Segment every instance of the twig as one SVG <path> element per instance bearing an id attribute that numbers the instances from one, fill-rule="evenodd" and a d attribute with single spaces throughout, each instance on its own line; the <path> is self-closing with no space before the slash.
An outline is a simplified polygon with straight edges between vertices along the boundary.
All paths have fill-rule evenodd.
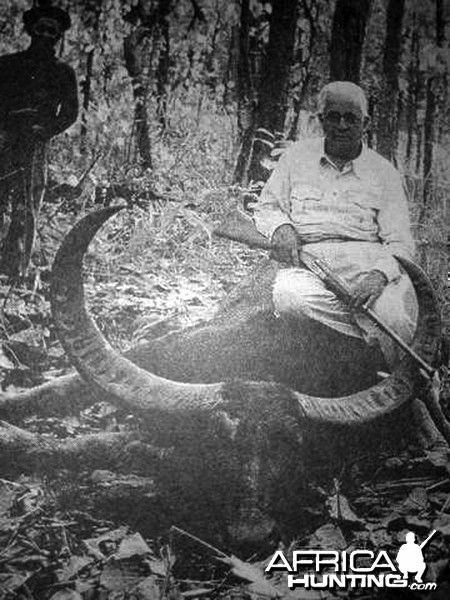
<path id="1" fill-rule="evenodd" d="M 446 510 L 450 504 L 450 494 L 449 494 L 441 509 L 438 514 L 442 515 L 443 514 L 447 511 Z"/>
<path id="2" fill-rule="evenodd" d="M 229 559 L 229 556 L 217 548 L 199 538 L 198 537 L 175 526 L 171 526 L 170 531 L 173 531 L 179 534 L 189 538 L 212 551 L 217 554 L 223 558 Z"/>
<path id="3" fill-rule="evenodd" d="M 436 490 L 437 489 L 449 483 L 450 483 L 450 479 L 448 478 L 431 485 L 426 488 L 425 488 L 427 492 Z"/>
<path id="4" fill-rule="evenodd" d="M 24 171 L 24 168 L 22 167 L 18 169 L 13 171 L 12 171 L 1 177 L 0 176 L 0 181 L 2 181 L 6 179 Z"/>
<path id="5" fill-rule="evenodd" d="M 0 483 L 5 485 L 19 488 L 23 488 L 23 484 L 22 484 L 12 481 L 6 479 L 0 478 Z"/>
<path id="6" fill-rule="evenodd" d="M 424 394 L 423 401 L 429 412 L 434 423 L 448 444 L 450 444 L 450 426 L 444 414 L 440 405 L 439 399 L 441 388 L 441 383 L 438 371 L 436 371 L 430 380 Z"/>

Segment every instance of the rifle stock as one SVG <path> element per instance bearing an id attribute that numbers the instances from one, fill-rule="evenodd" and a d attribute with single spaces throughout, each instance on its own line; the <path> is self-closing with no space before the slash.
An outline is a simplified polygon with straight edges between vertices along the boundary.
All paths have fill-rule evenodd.
<path id="1" fill-rule="evenodd" d="M 257 230 L 251 218 L 239 210 L 235 209 L 227 215 L 213 231 L 213 234 L 219 237 L 228 239 L 242 243 L 247 245 L 253 247 L 269 250 L 274 247 L 269 240 Z"/>

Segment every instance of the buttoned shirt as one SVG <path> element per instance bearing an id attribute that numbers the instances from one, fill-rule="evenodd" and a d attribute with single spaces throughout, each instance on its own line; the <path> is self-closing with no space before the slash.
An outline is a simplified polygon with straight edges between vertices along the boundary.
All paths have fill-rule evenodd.
<path id="1" fill-rule="evenodd" d="M 359 156 L 339 170 L 325 154 L 323 138 L 314 138 L 296 142 L 285 151 L 262 192 L 254 214 L 255 225 L 260 232 L 271 238 L 278 227 L 285 224 L 293 225 L 299 235 L 301 243 L 306 245 L 309 252 L 324 260 L 339 274 L 350 283 L 355 283 L 358 278 L 374 269 L 382 271 L 390 282 L 400 277 L 399 265 L 392 255 L 399 255 L 411 259 L 414 251 L 407 202 L 400 175 L 390 163 L 374 151 L 364 146 Z"/>

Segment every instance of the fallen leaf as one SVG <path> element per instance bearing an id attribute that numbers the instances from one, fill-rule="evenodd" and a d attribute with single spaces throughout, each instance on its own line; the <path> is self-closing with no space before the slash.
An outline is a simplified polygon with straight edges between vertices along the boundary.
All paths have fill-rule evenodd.
<path id="1" fill-rule="evenodd" d="M 153 558 L 149 558 L 146 562 L 149 566 L 152 573 L 161 577 L 166 577 L 168 572 L 168 570 L 167 565 L 165 561 Z"/>
<path id="2" fill-rule="evenodd" d="M 121 542 L 118 551 L 116 552 L 115 557 L 117 560 L 121 560 L 130 558 L 133 556 L 141 556 L 151 554 L 151 550 L 150 549 L 145 541 L 139 533 L 135 533 L 124 538 Z"/>
<path id="3" fill-rule="evenodd" d="M 2 515 L 9 512 L 16 494 L 8 485 L 8 484 L 0 480 L 0 515 Z"/>
<path id="4" fill-rule="evenodd" d="M 1 348 L 0 349 L 0 368 L 3 369 L 8 370 L 12 370 L 16 368 L 16 365 L 6 356 Z"/>
<path id="5" fill-rule="evenodd" d="M 0 591 L 5 594 L 14 592 L 24 584 L 28 580 L 32 573 L 14 573 L 10 574 L 2 573 L 0 576 Z"/>
<path id="6" fill-rule="evenodd" d="M 210 588 L 196 588 L 198 589 L 188 590 L 190 591 L 181 592 L 181 596 L 184 598 L 190 599 L 191 598 L 195 598 L 205 596 L 209 596 L 211 595 L 213 590 Z"/>
<path id="7" fill-rule="evenodd" d="M 49 600 L 83 600 L 82 596 L 76 591 L 75 590 L 67 589 L 61 589 L 63 590 L 58 590 L 56 593 L 51 596 Z"/>
<path id="8" fill-rule="evenodd" d="M 347 499 L 342 493 L 337 494 L 337 493 L 329 497 L 326 502 L 329 514 L 331 518 L 339 521 L 343 521 L 354 524 L 361 524 L 362 522 L 359 518 L 350 507 L 349 503 Z"/>
<path id="9" fill-rule="evenodd" d="M 310 536 L 308 546 L 309 548 L 322 549 L 343 550 L 348 546 L 340 528 L 330 523 L 323 526 L 318 529 Z"/>
<path id="10" fill-rule="evenodd" d="M 408 497 L 400 507 L 401 513 L 406 514 L 416 513 L 424 511 L 429 509 L 429 505 L 427 493 L 426 489 L 422 487 L 416 487 L 409 493 Z"/>
<path id="11" fill-rule="evenodd" d="M 138 585 L 142 578 L 139 566 L 137 564 L 127 561 L 118 561 L 114 559 L 110 559 L 103 568 L 100 578 L 100 584 L 108 590 L 112 592 L 129 592 Z"/>
<path id="12" fill-rule="evenodd" d="M 282 597 L 283 594 L 267 581 L 261 571 L 252 565 L 241 560 L 235 556 L 231 556 L 226 558 L 217 558 L 230 566 L 231 570 L 234 575 L 251 583 L 251 590 L 256 593 L 272 598 Z"/>
<path id="13" fill-rule="evenodd" d="M 433 521 L 432 528 L 435 529 L 445 537 L 450 537 L 450 515 L 445 514 L 441 514 L 438 518 Z"/>
<path id="14" fill-rule="evenodd" d="M 92 559 L 85 556 L 72 555 L 70 558 L 68 563 L 63 568 L 58 571 L 58 577 L 59 581 L 67 581 L 77 575 L 80 571 L 93 562 Z"/>
<path id="15" fill-rule="evenodd" d="M 103 550 L 103 546 L 110 544 L 117 544 L 127 535 L 128 529 L 125 527 L 120 527 L 116 529 L 106 532 L 95 538 L 91 538 L 83 540 L 83 543 L 89 552 L 93 554 L 97 559 L 104 560 L 107 556 Z"/>
<path id="16" fill-rule="evenodd" d="M 150 576 L 139 582 L 137 586 L 133 589 L 133 593 L 137 600 L 160 600 L 161 596 L 161 593 L 155 577 L 154 576 Z"/>

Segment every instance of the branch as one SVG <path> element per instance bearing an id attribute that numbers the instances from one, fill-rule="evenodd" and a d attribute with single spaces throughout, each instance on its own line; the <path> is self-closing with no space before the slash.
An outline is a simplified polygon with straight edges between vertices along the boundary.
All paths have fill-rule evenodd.
<path id="1" fill-rule="evenodd" d="M 4 422 L 0 421 L 0 451 L 1 477 L 8 477 L 21 473 L 49 472 L 59 469 L 82 470 L 82 469 L 115 468 L 129 464 L 131 450 L 131 457 L 144 453 L 148 463 L 148 454 L 156 456 L 155 452 L 144 443 L 140 444 L 140 435 L 137 431 L 120 433 L 104 433 L 87 435 L 68 439 L 60 440 L 30 432 Z"/>
<path id="2" fill-rule="evenodd" d="M 78 374 L 70 374 L 31 389 L 17 393 L 8 393 L 0 394 L 0 418 L 13 424 L 21 424 L 26 417 L 37 414 L 43 417 L 65 416 L 75 414 L 93 404 L 100 399 L 82 380 Z"/>
<path id="3" fill-rule="evenodd" d="M 191 0 L 191 2 L 193 9 L 194 13 L 188 28 L 190 31 L 194 26 L 196 22 L 197 21 L 202 22 L 206 22 L 206 19 L 202 9 L 199 5 L 197 1 L 198 0 Z"/>

